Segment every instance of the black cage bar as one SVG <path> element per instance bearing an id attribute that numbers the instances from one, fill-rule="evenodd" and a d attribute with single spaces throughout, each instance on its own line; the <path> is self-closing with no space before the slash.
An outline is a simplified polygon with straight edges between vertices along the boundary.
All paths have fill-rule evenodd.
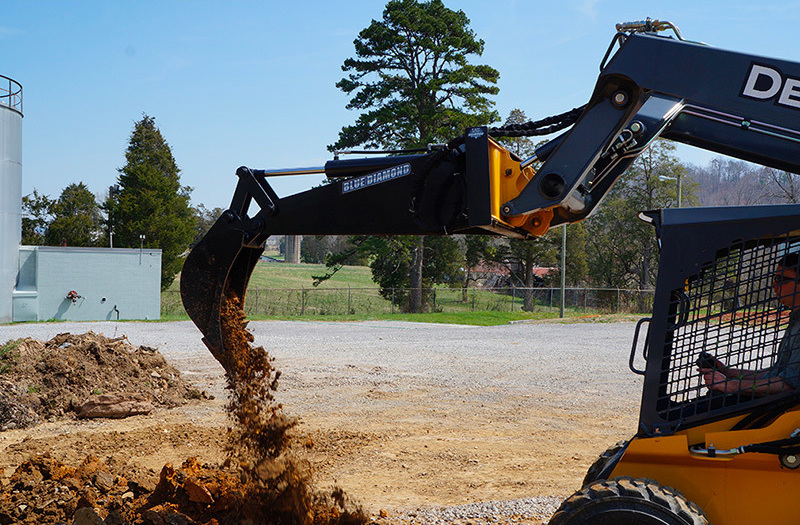
<path id="1" fill-rule="evenodd" d="M 791 403 L 800 391 L 800 351 L 790 352 L 794 346 L 800 347 L 800 265 L 794 253 L 800 253 L 800 205 L 666 210 L 652 214 L 661 244 L 661 254 L 652 321 L 648 338 L 648 351 L 640 423 L 641 432 L 647 435 L 666 433 L 752 410 L 765 414 Z"/>

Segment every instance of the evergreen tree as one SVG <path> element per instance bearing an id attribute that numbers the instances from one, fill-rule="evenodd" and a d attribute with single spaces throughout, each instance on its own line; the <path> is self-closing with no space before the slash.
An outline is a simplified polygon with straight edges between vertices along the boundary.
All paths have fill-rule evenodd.
<path id="1" fill-rule="evenodd" d="M 439 0 L 390 0 L 384 8 L 382 21 L 373 20 L 354 40 L 356 57 L 345 60 L 342 70 L 350 74 L 336 85 L 351 97 L 347 108 L 362 111 L 355 124 L 343 128 L 332 150 L 361 146 L 387 148 L 415 148 L 449 140 L 469 126 L 484 125 L 497 120 L 498 114 L 492 109 L 493 103 L 487 96 L 497 94 L 498 71 L 488 66 L 469 64 L 469 58 L 482 55 L 484 44 L 469 27 L 469 20 L 463 12 L 450 10 Z M 423 282 L 437 282 L 435 277 L 425 276 L 425 256 L 435 252 L 426 247 L 426 237 L 414 237 L 409 239 L 374 239 L 365 244 L 394 263 L 373 263 L 373 277 L 378 283 L 390 282 L 412 291 L 407 298 L 410 312 L 423 311 Z"/>
<path id="2" fill-rule="evenodd" d="M 505 148 L 514 154 L 523 159 L 530 157 L 535 151 L 537 144 L 529 137 L 504 137 L 499 140 Z M 524 111 L 520 109 L 512 109 L 502 127 L 508 127 L 512 125 L 526 124 L 529 120 Z"/>
<path id="3" fill-rule="evenodd" d="M 63 190 L 59 198 L 50 207 L 53 218 L 49 225 L 45 236 L 46 244 L 53 246 L 61 245 L 74 246 L 98 246 L 102 244 L 103 238 L 103 218 L 100 211 L 100 207 L 94 195 L 83 182 L 76 184 L 70 184 Z"/>
<path id="4" fill-rule="evenodd" d="M 109 209 L 109 221 L 114 233 L 115 246 L 158 248 L 162 250 L 161 288 L 165 289 L 171 284 L 182 265 L 182 255 L 188 248 L 194 237 L 197 220 L 189 204 L 190 188 L 180 184 L 179 170 L 168 144 L 155 124 L 154 118 L 145 114 L 135 125 L 126 152 L 126 165 L 118 170 L 118 192 L 110 196 Z"/>

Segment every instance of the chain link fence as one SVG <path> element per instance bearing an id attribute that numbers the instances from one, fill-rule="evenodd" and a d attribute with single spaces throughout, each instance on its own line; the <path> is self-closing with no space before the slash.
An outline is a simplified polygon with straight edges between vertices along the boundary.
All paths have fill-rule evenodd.
<path id="1" fill-rule="evenodd" d="M 409 289 L 391 289 L 384 298 L 376 288 L 310 288 L 290 289 L 252 288 L 247 291 L 245 312 L 249 316 L 370 315 L 404 313 L 402 298 L 408 295 Z M 429 312 L 523 311 L 541 312 L 560 309 L 560 288 L 434 288 L 422 290 L 426 298 Z M 581 313 L 648 313 L 652 310 L 653 291 L 606 288 L 567 288 L 565 292 L 565 310 Z M 185 316 L 179 292 L 175 291 L 162 292 L 162 317 L 176 317 Z"/>

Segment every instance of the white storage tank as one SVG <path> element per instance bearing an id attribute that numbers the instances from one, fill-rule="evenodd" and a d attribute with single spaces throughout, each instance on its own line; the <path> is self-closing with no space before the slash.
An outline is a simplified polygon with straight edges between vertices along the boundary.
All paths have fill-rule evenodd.
<path id="1" fill-rule="evenodd" d="M 22 89 L 20 84 L 10 78 L 0 75 L 0 323 L 12 321 L 12 297 L 19 267 L 19 248 L 21 236 L 22 146 Z"/>

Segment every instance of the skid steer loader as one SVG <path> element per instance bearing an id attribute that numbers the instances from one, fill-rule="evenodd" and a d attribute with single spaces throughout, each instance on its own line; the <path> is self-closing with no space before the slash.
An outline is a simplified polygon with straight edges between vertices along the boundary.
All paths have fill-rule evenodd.
<path id="1" fill-rule="evenodd" d="M 483 233 L 533 239 L 554 227 L 585 219 L 636 157 L 658 136 L 786 171 L 800 174 L 800 67 L 798 63 L 728 51 L 685 40 L 673 24 L 649 19 L 621 24 L 602 60 L 597 83 L 587 105 L 557 116 L 511 128 L 473 127 L 447 144 L 387 156 L 347 159 L 336 157 L 321 168 L 286 170 L 237 169 L 238 183 L 230 206 L 186 259 L 180 282 L 183 302 L 211 352 L 223 362 L 226 356 L 224 327 L 220 320 L 221 301 L 230 296 L 244 298 L 251 272 L 269 235 L 300 234 L 441 235 Z M 636 325 L 629 367 L 644 378 L 639 423 L 633 438 L 606 451 L 588 471 L 583 487 L 555 512 L 551 524 L 696 524 L 755 525 L 800 523 L 800 506 L 792 499 L 800 490 L 800 358 L 799 321 L 794 321 L 800 266 L 794 253 L 800 250 L 800 205 L 646 210 L 640 217 L 653 224 L 661 248 L 652 316 Z M 333 183 L 279 199 L 268 183 L 269 177 L 323 171 Z M 527 160 L 516 157 L 497 142 L 496 137 L 551 134 L 566 129 Z M 254 200 L 259 209 L 249 213 Z"/>

